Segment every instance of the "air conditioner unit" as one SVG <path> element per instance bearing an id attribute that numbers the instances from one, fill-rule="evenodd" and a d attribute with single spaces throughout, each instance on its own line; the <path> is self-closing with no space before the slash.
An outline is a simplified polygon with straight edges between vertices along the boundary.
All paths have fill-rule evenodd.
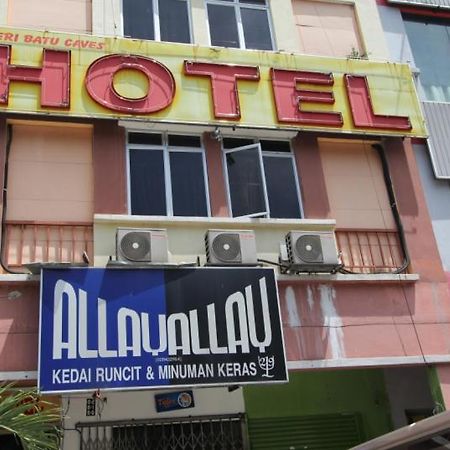
<path id="1" fill-rule="evenodd" d="M 289 271 L 294 272 L 335 272 L 341 265 L 338 256 L 334 231 L 322 232 L 290 231 L 286 237 L 286 243 L 289 266 Z"/>
<path id="2" fill-rule="evenodd" d="M 167 234 L 166 230 L 162 229 L 118 228 L 116 234 L 116 255 L 117 261 L 133 263 L 164 263 L 168 261 L 168 251 Z"/>
<path id="3" fill-rule="evenodd" d="M 205 236 L 206 251 L 207 263 L 211 265 L 257 265 L 257 257 L 255 235 L 253 231 L 245 230 L 208 230 Z"/>

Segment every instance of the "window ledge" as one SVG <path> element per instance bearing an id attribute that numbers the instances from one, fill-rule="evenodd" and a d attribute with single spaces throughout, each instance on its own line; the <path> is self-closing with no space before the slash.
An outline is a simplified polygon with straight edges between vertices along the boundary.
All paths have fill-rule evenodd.
<path id="1" fill-rule="evenodd" d="M 116 214 L 94 214 L 94 224 L 109 223 L 126 224 L 132 226 L 161 227 L 181 226 L 190 227 L 221 227 L 238 229 L 241 228 L 279 228 L 309 230 L 318 231 L 326 231 L 335 229 L 336 221 L 332 219 L 285 219 L 263 218 L 255 218 L 203 217 L 178 217 L 156 216 L 136 216 Z"/>
<path id="2" fill-rule="evenodd" d="M 4 285 L 17 284 L 19 284 L 25 282 L 31 282 L 35 283 L 40 281 L 40 276 L 38 275 L 24 274 L 0 274 L 0 283 Z"/>
<path id="3" fill-rule="evenodd" d="M 416 282 L 420 280 L 419 274 L 392 274 L 388 273 L 376 274 L 345 274 L 338 273 L 334 274 L 309 274 L 287 275 L 277 275 L 277 280 L 282 283 L 297 282 L 302 282 L 306 281 L 313 282 L 332 282 L 355 283 L 359 283 L 363 282 L 368 283 L 380 282 L 393 283 L 405 282 L 412 283 Z"/>

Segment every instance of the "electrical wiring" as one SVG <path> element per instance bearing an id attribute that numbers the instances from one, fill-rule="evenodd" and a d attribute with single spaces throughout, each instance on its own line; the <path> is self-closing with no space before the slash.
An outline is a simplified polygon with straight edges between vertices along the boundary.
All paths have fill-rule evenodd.
<path id="1" fill-rule="evenodd" d="M 5 264 L 4 259 L 5 238 L 6 234 L 6 222 L 7 202 L 8 180 L 9 164 L 9 160 L 11 149 L 13 135 L 12 126 L 11 124 L 7 124 L 7 135 L 6 150 L 4 170 L 3 192 L 2 197 L 3 205 L 2 209 L 1 224 L 0 253 L 0 265 L 4 271 L 10 274 L 23 274 L 27 272 L 19 272 L 13 271 Z"/>

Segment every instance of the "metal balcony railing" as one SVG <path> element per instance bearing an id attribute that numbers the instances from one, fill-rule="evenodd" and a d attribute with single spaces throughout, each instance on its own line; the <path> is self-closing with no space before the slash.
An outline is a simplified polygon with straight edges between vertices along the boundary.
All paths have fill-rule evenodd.
<path id="1" fill-rule="evenodd" d="M 5 230 L 6 234 L 4 241 L 3 261 L 6 266 L 12 268 L 17 268 L 29 263 L 38 262 L 66 262 L 79 263 L 83 262 L 83 253 L 86 252 L 87 256 L 92 259 L 93 255 L 93 225 L 88 223 L 52 223 L 24 221 L 7 221 Z"/>
<path id="2" fill-rule="evenodd" d="M 14 269 L 33 262 L 66 262 L 79 263 L 83 262 L 83 252 L 93 261 L 93 225 L 89 223 L 46 223 L 42 222 L 8 221 L 6 225 L 6 235 L 4 241 L 3 263 L 8 267 Z M 392 273 L 402 267 L 404 261 L 404 257 L 397 231 L 386 230 L 367 230 L 339 229 L 335 231 L 338 249 L 345 269 L 357 273 L 374 273 L 379 272 Z"/>
<path id="3" fill-rule="evenodd" d="M 336 232 L 337 245 L 344 265 L 344 269 L 358 273 L 377 273 L 379 272 L 392 273 L 401 268 L 404 262 L 404 256 L 397 231 L 381 230 L 362 230 L 338 229 Z"/>

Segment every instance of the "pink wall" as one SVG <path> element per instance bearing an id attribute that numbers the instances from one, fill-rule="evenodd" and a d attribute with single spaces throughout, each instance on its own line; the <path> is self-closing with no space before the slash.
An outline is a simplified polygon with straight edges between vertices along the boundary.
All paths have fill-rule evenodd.
<path id="1" fill-rule="evenodd" d="M 322 163 L 317 136 L 312 133 L 304 133 L 300 132 L 292 142 L 292 147 L 294 152 L 299 178 L 303 209 L 305 217 L 310 218 L 321 219 L 329 217 L 330 207 L 324 177 Z"/>
<path id="2" fill-rule="evenodd" d="M 385 283 L 375 280 L 371 283 L 353 282 L 344 283 L 282 282 L 280 286 L 280 298 L 289 360 L 295 361 L 348 358 L 415 357 L 421 358 L 423 354 L 431 356 L 441 355 L 447 358 L 450 354 L 450 298 L 449 293 L 450 275 L 443 272 L 410 141 L 391 138 L 384 142 L 397 202 L 404 228 L 411 261 L 410 272 L 418 274 L 420 278 L 417 282 L 397 282 Z M 327 204 L 323 194 L 315 197 L 322 205 L 314 205 L 315 209 L 333 210 L 333 198 Z M 302 181 L 303 194 L 313 189 L 315 182 L 314 177 L 304 177 Z M 314 161 L 305 157 L 300 173 L 308 173 L 305 163 Z M 334 161 L 331 171 L 340 166 L 340 161 Z M 328 174 L 325 166 L 322 173 Z"/>
<path id="3" fill-rule="evenodd" d="M 94 125 L 93 137 L 94 209 L 94 213 L 121 214 L 127 214 L 127 184 L 126 161 L 126 133 L 124 128 L 118 126 L 117 121 L 111 120 L 97 120 Z"/>
<path id="4" fill-rule="evenodd" d="M 288 360 L 295 361 L 349 358 L 369 358 L 421 356 L 421 350 L 427 355 L 450 355 L 450 302 L 445 301 L 446 291 L 444 287 L 424 285 L 420 283 L 384 283 L 380 282 L 366 283 L 319 283 L 287 282 L 283 281 L 280 285 L 280 298 Z"/>
<path id="5" fill-rule="evenodd" d="M 15 284 L 7 285 L 3 283 L 0 286 L 0 371 L 37 371 L 38 343 L 39 309 L 39 284 Z M 16 298 L 8 298 L 16 293 L 20 293 L 20 297 Z"/>
<path id="6" fill-rule="evenodd" d="M 225 182 L 222 153 L 221 143 L 215 139 L 211 138 L 210 133 L 203 133 L 203 140 L 205 147 L 209 189 L 210 199 L 211 215 L 214 217 L 230 217 L 230 212 L 228 206 L 228 202 L 225 187 Z"/>
<path id="7" fill-rule="evenodd" d="M 288 360 L 295 361 L 352 358 L 419 357 L 423 354 L 448 356 L 450 352 L 450 304 L 449 291 L 450 275 L 443 272 L 420 182 L 410 141 L 397 138 L 385 141 L 396 198 L 404 226 L 408 247 L 412 259 L 411 272 L 419 274 L 420 280 L 416 282 L 393 281 L 388 283 L 378 281 L 368 282 L 355 281 L 323 283 L 297 280 L 280 282 L 280 298 Z M 20 285 L 14 288 L 23 292 L 22 297 L 13 301 L 7 299 L 9 286 L 2 286 L 0 296 L 0 366 L 5 370 L 36 370 L 36 359 L 38 320 L 38 286 Z M 304 196 L 319 186 L 321 191 L 314 197 L 314 202 L 306 202 L 308 210 L 320 215 L 328 212 L 330 207 L 324 188 L 322 167 L 317 164 L 319 151 L 314 139 L 303 138 L 303 142 L 310 143 L 302 150 L 302 137 L 296 141 L 295 147 Z M 211 202 L 214 215 L 228 215 L 219 145 L 208 141 L 206 135 L 207 158 L 210 171 Z M 100 193 L 98 200 L 107 193 L 107 185 L 97 185 Z M 124 164 L 118 150 L 112 158 L 118 164 Z M 100 157 L 96 163 L 97 177 L 100 172 Z M 315 168 L 314 175 L 308 176 L 308 168 Z M 30 136 L 27 142 L 32 142 L 35 137 Z"/>
<path id="8" fill-rule="evenodd" d="M 446 294 L 430 286 L 419 283 L 344 283 L 288 282 L 284 281 L 279 283 L 281 311 L 288 361 L 296 361 L 353 358 L 373 358 L 421 356 L 421 348 L 426 355 L 450 355 L 450 303 L 442 301 Z M 23 285 L 1 286 L 0 294 L 0 367 L 5 371 L 37 370 L 38 314 L 38 285 Z M 20 298 L 12 300 L 7 296 L 13 289 L 23 293 Z"/>
<path id="9" fill-rule="evenodd" d="M 15 27 L 35 28 L 56 31 L 61 31 L 78 32 L 83 33 L 92 31 L 92 0 L 14 0 L 8 2 L 8 20 L 7 25 Z"/>

